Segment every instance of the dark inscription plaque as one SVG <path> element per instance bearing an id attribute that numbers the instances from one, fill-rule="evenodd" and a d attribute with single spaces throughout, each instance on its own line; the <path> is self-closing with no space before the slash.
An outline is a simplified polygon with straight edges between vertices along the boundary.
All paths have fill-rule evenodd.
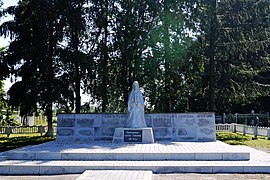
<path id="1" fill-rule="evenodd" d="M 124 142 L 142 142 L 142 130 L 124 130 Z"/>

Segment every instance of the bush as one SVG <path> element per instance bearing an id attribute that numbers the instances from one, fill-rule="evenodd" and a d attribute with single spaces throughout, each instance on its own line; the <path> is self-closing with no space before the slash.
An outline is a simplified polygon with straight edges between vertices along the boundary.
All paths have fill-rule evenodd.
<path id="1" fill-rule="evenodd" d="M 237 133 L 220 132 L 217 132 L 216 136 L 217 140 L 219 140 L 231 145 L 243 145 L 245 141 L 247 141 L 251 139 L 249 136 L 245 136 L 241 134 Z"/>
<path id="2" fill-rule="evenodd" d="M 20 124 L 17 120 L 16 122 L 16 117 L 14 116 L 12 116 L 8 119 L 3 119 L 2 124 L 4 126 L 21 126 L 21 122 Z"/>
<path id="3" fill-rule="evenodd" d="M 53 121 L 51 122 L 56 123 L 57 123 L 57 117 L 53 117 Z"/>

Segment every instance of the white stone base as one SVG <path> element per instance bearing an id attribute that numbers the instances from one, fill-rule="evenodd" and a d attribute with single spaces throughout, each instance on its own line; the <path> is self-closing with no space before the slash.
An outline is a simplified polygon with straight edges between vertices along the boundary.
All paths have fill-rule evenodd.
<path id="1" fill-rule="evenodd" d="M 154 137 L 152 128 L 115 128 L 115 130 L 112 143 L 154 143 Z M 128 142 L 127 140 L 128 132 L 134 132 L 135 136 L 137 131 L 138 132 L 141 132 L 141 134 L 139 133 L 138 138 L 142 140 L 138 141 L 137 141 L 138 139 L 134 141 L 134 136 L 132 135 L 129 137 L 131 138 Z M 135 139 L 137 138 L 136 136 Z"/>

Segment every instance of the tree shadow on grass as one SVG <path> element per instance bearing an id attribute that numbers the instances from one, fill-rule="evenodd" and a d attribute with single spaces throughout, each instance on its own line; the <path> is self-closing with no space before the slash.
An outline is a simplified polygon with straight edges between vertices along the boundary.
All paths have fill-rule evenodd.
<path id="1" fill-rule="evenodd" d="M 39 136 L 33 137 L 29 137 L 25 136 L 27 137 L 13 137 L 9 138 L 3 137 L 0 138 L 0 152 L 1 152 L 5 151 L 22 147 L 30 145 L 35 145 L 51 141 L 55 140 L 55 137 L 45 137 Z"/>

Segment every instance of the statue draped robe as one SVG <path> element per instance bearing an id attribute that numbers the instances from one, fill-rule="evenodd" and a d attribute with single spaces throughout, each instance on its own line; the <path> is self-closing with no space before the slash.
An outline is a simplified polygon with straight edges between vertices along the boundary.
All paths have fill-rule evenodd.
<path id="1" fill-rule="evenodd" d="M 129 96 L 128 103 L 128 114 L 129 114 L 128 118 L 126 122 L 126 127 L 131 128 L 145 128 L 147 127 L 145 122 L 144 111 L 144 103 L 143 96 L 139 88 L 139 85 L 137 81 L 136 80 L 133 84 L 133 87 L 131 92 Z"/>

